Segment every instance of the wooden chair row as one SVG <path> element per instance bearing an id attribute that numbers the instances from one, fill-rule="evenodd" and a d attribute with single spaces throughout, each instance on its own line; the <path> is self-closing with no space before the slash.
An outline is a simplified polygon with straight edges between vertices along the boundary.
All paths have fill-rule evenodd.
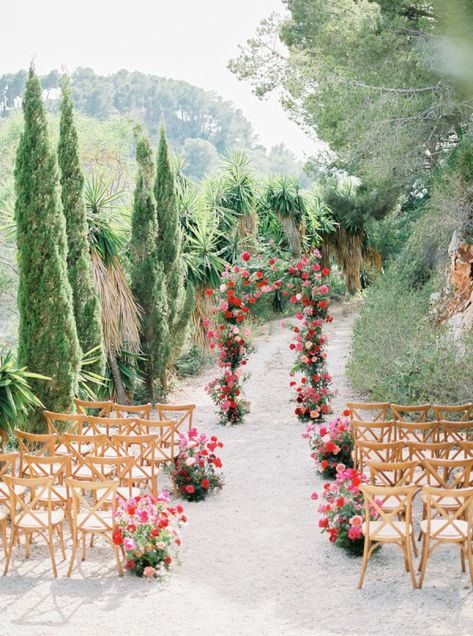
<path id="1" fill-rule="evenodd" d="M 57 505 L 55 497 L 55 480 L 53 476 L 30 478 L 16 478 L 5 475 L 5 482 L 9 489 L 11 525 L 10 542 L 6 544 L 6 529 L 3 538 L 6 558 L 4 576 L 8 572 L 17 538 L 22 534 L 25 538 L 26 558 L 29 558 L 30 543 L 33 535 L 41 535 L 48 545 L 53 573 L 57 578 L 57 570 L 53 537 L 57 534 L 63 559 L 66 559 L 64 544 L 64 521 L 68 512 L 62 507 Z M 86 538 L 100 534 L 109 542 L 114 551 L 119 576 L 123 575 L 118 548 L 113 541 L 112 535 L 116 510 L 119 481 L 114 480 L 94 482 L 90 481 L 78 481 L 68 477 L 65 481 L 65 486 L 72 495 L 72 504 L 69 512 L 72 538 L 72 552 L 67 575 L 71 575 L 79 545 L 82 540 L 82 560 L 85 560 Z"/>
<path id="2" fill-rule="evenodd" d="M 142 420 L 150 420 L 152 415 L 153 405 L 149 403 L 142 405 L 122 405 L 109 401 L 104 401 L 98 402 L 75 399 L 74 401 L 78 414 L 92 415 L 109 418 L 113 416 L 116 418 L 138 418 Z M 153 406 L 157 412 L 158 420 L 174 420 L 178 429 L 187 427 L 188 431 L 192 427 L 195 404 L 185 404 L 177 405 L 157 403 Z"/>
<path id="3" fill-rule="evenodd" d="M 362 403 L 348 402 L 347 407 L 350 411 L 350 415 L 351 421 L 368 421 L 375 422 L 392 420 L 398 422 L 408 422 L 415 423 L 433 421 L 439 422 L 444 420 L 455 421 L 469 421 L 473 420 L 473 403 L 467 403 L 459 405 L 432 405 L 428 404 L 416 405 L 403 405 L 385 402 L 371 403 Z"/>
<path id="4" fill-rule="evenodd" d="M 412 441 L 424 443 L 455 441 L 459 442 L 473 439 L 473 421 L 469 420 L 461 421 L 454 421 L 442 420 L 437 422 L 425 422 L 411 423 L 395 421 L 364 422 L 358 421 L 352 421 L 352 434 L 354 441 L 392 442 L 397 441 L 407 442 Z"/>
<path id="5" fill-rule="evenodd" d="M 473 488 L 443 488 L 424 486 L 422 492 L 425 508 L 420 527 L 422 538 L 422 554 L 419 567 L 420 575 L 417 583 L 410 548 L 414 533 L 412 515 L 412 501 L 418 489 L 412 485 L 390 487 L 371 485 L 361 485 L 360 489 L 363 493 L 365 500 L 365 520 L 361 527 L 364 538 L 364 551 L 358 588 L 362 588 L 369 559 L 378 546 L 384 544 L 397 545 L 403 553 L 406 571 L 410 574 L 413 587 L 422 587 L 428 560 L 436 548 L 444 544 L 458 545 L 460 552 L 462 571 L 465 572 L 465 560 L 468 560 L 471 581 L 473 585 L 472 534 L 473 500 Z M 394 503 L 388 507 L 384 503 L 389 497 Z M 453 499 L 456 503 L 455 508 L 450 504 Z"/>

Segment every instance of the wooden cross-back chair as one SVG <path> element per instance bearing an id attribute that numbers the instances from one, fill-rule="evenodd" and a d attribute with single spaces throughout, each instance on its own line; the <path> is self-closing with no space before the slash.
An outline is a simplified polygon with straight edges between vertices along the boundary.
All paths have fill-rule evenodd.
<path id="1" fill-rule="evenodd" d="M 427 404 L 421 405 L 409 405 L 391 404 L 391 409 L 394 421 L 398 422 L 415 423 L 428 422 L 431 409 L 431 405 Z"/>
<path id="2" fill-rule="evenodd" d="M 473 457 L 473 441 L 463 440 L 465 441 L 461 441 L 459 445 L 463 452 L 464 457 L 466 458 Z"/>
<path id="3" fill-rule="evenodd" d="M 371 403 L 364 403 L 348 402 L 346 405 L 350 412 L 350 422 L 357 421 L 389 421 L 390 403 L 385 402 Z"/>
<path id="4" fill-rule="evenodd" d="M 461 421 L 440 421 L 439 424 L 440 437 L 445 441 L 451 441 L 459 444 L 464 441 L 473 441 L 473 421 L 469 420 L 463 420 Z"/>
<path id="5" fill-rule="evenodd" d="M 471 480 L 473 467 L 473 459 L 459 459 L 455 460 L 449 459 L 425 458 L 421 461 L 425 472 L 427 482 L 426 485 L 438 488 L 450 489 L 465 488 L 469 488 Z M 458 502 L 454 501 L 443 501 L 445 507 L 457 507 Z"/>
<path id="6" fill-rule="evenodd" d="M 416 588 L 416 579 L 410 551 L 410 543 L 413 534 L 412 523 L 412 499 L 416 488 L 412 486 L 392 487 L 375 486 L 363 484 L 359 487 L 365 498 L 365 521 L 362 525 L 362 530 L 364 537 L 364 551 L 358 589 L 362 588 L 369 559 L 378 546 L 386 543 L 397 545 L 403 553 L 406 569 L 410 574 L 413 587 Z M 382 499 L 396 499 L 398 503 L 388 510 L 383 508 Z M 376 513 L 376 519 L 371 519 L 372 512 Z"/>
<path id="7" fill-rule="evenodd" d="M 112 411 L 117 418 L 136 418 L 149 420 L 151 416 L 152 407 L 151 403 L 140 405 L 121 405 L 113 402 Z"/>
<path id="8" fill-rule="evenodd" d="M 389 442 L 381 443 L 375 442 L 361 441 L 359 442 L 355 442 L 354 453 L 357 463 L 357 467 L 359 471 L 363 472 L 366 465 L 371 462 L 393 462 L 402 461 L 402 454 L 403 444 L 400 442 Z"/>
<path id="9" fill-rule="evenodd" d="M 77 399 L 73 399 L 74 403 L 76 407 L 78 413 L 86 415 L 101 417 L 109 417 L 111 413 L 113 405 L 113 401 L 89 401 Z"/>
<path id="10" fill-rule="evenodd" d="M 140 488 L 133 486 L 133 480 L 132 471 L 135 460 L 133 456 L 97 457 L 88 455 L 85 459 L 85 463 L 90 469 L 92 481 L 110 481 L 112 478 L 118 482 L 118 486 L 116 496 L 125 499 L 139 496 L 141 492 Z M 113 501 L 106 502 L 111 505 Z M 98 490 L 97 495 L 102 494 Z"/>
<path id="11" fill-rule="evenodd" d="M 86 429 L 85 434 L 87 434 L 87 428 L 95 432 L 92 434 L 104 434 L 110 437 L 114 434 L 119 434 L 123 428 L 129 425 L 129 423 L 134 421 L 134 420 L 122 417 L 112 417 L 86 416 L 85 423 L 85 427 Z"/>
<path id="12" fill-rule="evenodd" d="M 50 500 L 53 509 L 59 508 L 63 510 L 67 519 L 71 522 L 70 509 L 70 493 L 66 481 L 71 475 L 71 458 L 67 455 L 56 455 L 44 457 L 38 457 L 34 455 L 25 455 L 24 459 L 25 465 L 25 473 L 31 478 L 52 477 L 53 481 L 50 492 L 46 495 L 38 498 L 38 504 L 43 507 L 47 506 Z"/>
<path id="13" fill-rule="evenodd" d="M 428 443 L 435 443 L 440 441 L 439 426 L 438 422 L 418 422 L 414 423 L 402 421 L 397 421 L 395 425 L 397 430 L 397 439 L 405 444 L 409 442 Z"/>
<path id="14" fill-rule="evenodd" d="M 72 553 L 67 575 L 70 576 L 75 562 L 78 545 L 82 540 L 82 560 L 86 559 L 86 538 L 89 534 L 92 540 L 97 533 L 103 536 L 110 544 L 114 551 L 118 573 L 121 577 L 123 574 L 118 547 L 114 544 L 112 534 L 115 523 L 114 519 L 116 510 L 116 497 L 118 485 L 118 481 L 77 481 L 73 479 L 68 479 L 68 485 L 72 494 Z"/>
<path id="15" fill-rule="evenodd" d="M 440 422 L 445 420 L 448 421 L 468 421 L 473 419 L 473 402 L 460 405 L 433 405 L 432 409 L 435 419 Z"/>
<path id="16" fill-rule="evenodd" d="M 85 459 L 88 454 L 96 456 L 103 456 L 110 444 L 108 436 L 104 434 L 90 435 L 77 435 L 69 433 L 65 433 L 62 437 L 62 441 L 65 447 L 67 453 L 71 459 L 71 478 L 78 480 L 91 480 L 91 474 L 90 470 L 86 463 Z"/>
<path id="17" fill-rule="evenodd" d="M 77 434 L 81 434 L 85 419 L 85 415 L 81 414 L 59 413 L 48 411 L 43 411 L 43 415 L 46 421 L 48 429 L 48 433 L 60 435 L 67 432 Z"/>
<path id="18" fill-rule="evenodd" d="M 458 445 L 452 442 L 436 442 L 434 443 L 409 441 L 405 444 L 407 449 L 408 459 L 411 461 L 415 461 L 421 464 L 422 460 L 427 457 L 432 457 L 442 459 L 458 459 L 461 451 Z"/>
<path id="19" fill-rule="evenodd" d="M 158 464 L 155 460 L 157 449 L 158 435 L 113 435 L 111 438 L 111 444 L 118 457 L 132 456 L 134 461 L 131 471 L 131 475 L 132 483 L 138 486 L 148 486 L 152 494 L 157 496 L 158 492 Z"/>
<path id="20" fill-rule="evenodd" d="M 33 434 L 18 430 L 15 430 L 15 435 L 17 439 L 19 448 L 19 476 L 23 476 L 23 459 L 25 455 L 33 454 L 39 456 L 43 456 L 54 455 L 56 448 L 60 443 L 60 439 L 58 435 L 54 433 L 44 434 Z"/>
<path id="21" fill-rule="evenodd" d="M 15 478 L 16 474 L 16 466 L 18 459 L 18 453 L 10 453 L 0 453 L 0 507 L 4 507 L 9 508 L 10 500 L 10 496 L 8 487 L 4 480 L 4 476 L 9 475 Z M 17 494 L 21 494 L 24 492 L 24 488 L 20 488 Z"/>
<path id="22" fill-rule="evenodd" d="M 356 455 L 356 443 L 359 442 L 363 443 L 364 442 L 387 443 L 396 441 L 396 427 L 393 421 L 362 421 L 354 420 L 351 424 L 352 435 L 355 445 L 353 449 L 353 455 L 355 463 L 359 464 L 359 459 Z"/>
<path id="23" fill-rule="evenodd" d="M 58 534 L 63 559 L 65 559 L 63 526 L 64 520 L 64 511 L 54 509 L 51 499 L 51 491 L 54 481 L 54 477 L 26 478 L 16 478 L 5 476 L 5 481 L 9 487 L 10 499 L 11 520 L 11 531 L 5 566 L 4 575 L 8 573 L 15 541 L 22 532 L 25 536 L 26 558 L 29 558 L 31 538 L 33 534 L 39 534 L 45 539 L 49 549 L 53 573 L 57 578 L 57 571 L 54 547 L 54 531 Z M 15 488 L 19 486 L 23 487 L 25 491 L 23 495 L 17 495 Z M 46 500 L 46 510 L 40 509 Z"/>
<path id="24" fill-rule="evenodd" d="M 195 404 L 185 404 L 177 405 L 157 403 L 155 406 L 159 420 L 173 420 L 176 424 L 176 430 L 185 429 L 189 430 L 192 428 L 193 420 L 193 416 L 196 406 Z"/>
<path id="25" fill-rule="evenodd" d="M 423 499 L 425 503 L 425 518 L 421 523 L 421 532 L 423 537 L 421 561 L 419 567 L 420 572 L 419 589 L 423 584 L 427 562 L 435 549 L 443 544 L 457 544 L 460 550 L 462 572 L 465 572 L 465 556 L 468 561 L 471 582 L 473 583 L 472 534 L 473 488 L 459 489 L 448 489 L 426 486 L 423 490 Z M 459 501 L 458 507 L 454 510 L 443 504 L 451 498 Z"/>

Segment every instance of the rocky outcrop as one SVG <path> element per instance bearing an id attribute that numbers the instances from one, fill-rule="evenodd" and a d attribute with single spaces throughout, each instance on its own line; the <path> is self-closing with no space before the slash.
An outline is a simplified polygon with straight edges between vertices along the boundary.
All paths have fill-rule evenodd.
<path id="1" fill-rule="evenodd" d="M 454 232 L 449 248 L 450 266 L 448 285 L 448 297 L 441 305 L 439 314 L 446 319 L 454 337 L 458 338 L 473 328 L 473 245 L 460 238 L 458 234 Z"/>

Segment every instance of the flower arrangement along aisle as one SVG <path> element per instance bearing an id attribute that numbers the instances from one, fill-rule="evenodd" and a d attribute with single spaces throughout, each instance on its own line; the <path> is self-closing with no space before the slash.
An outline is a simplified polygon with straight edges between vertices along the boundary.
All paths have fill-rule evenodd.
<path id="1" fill-rule="evenodd" d="M 342 464 L 350 468 L 353 464 L 352 459 L 353 440 L 352 437 L 350 420 L 345 416 L 349 415 L 349 411 L 344 411 L 343 416 L 330 421 L 327 426 L 319 425 L 313 422 L 309 422 L 303 435 L 304 438 L 308 439 L 311 452 L 311 456 L 314 460 L 318 469 L 323 476 L 327 478 L 332 478 L 336 476 L 337 472 L 337 466 Z"/>
<path id="2" fill-rule="evenodd" d="M 214 453 L 224 445 L 214 436 L 208 438 L 206 434 L 200 433 L 193 427 L 187 434 L 180 434 L 179 439 L 180 453 L 176 459 L 173 474 L 177 486 L 182 497 L 189 501 L 202 501 L 213 491 L 222 489 L 224 482 L 223 475 L 216 473 L 222 466 L 222 460 Z"/>
<path id="3" fill-rule="evenodd" d="M 318 522 L 322 532 L 328 534 L 330 542 L 354 555 L 359 556 L 363 555 L 364 541 L 361 528 L 365 515 L 364 497 L 360 491 L 359 486 L 367 481 L 366 476 L 352 468 L 346 468 L 342 463 L 336 466 L 336 481 L 326 483 L 320 496 L 316 493 L 311 494 L 313 500 L 322 500 L 317 510 L 322 515 Z M 376 511 L 372 511 L 372 520 L 377 518 Z"/>
<path id="4" fill-rule="evenodd" d="M 291 374 L 302 373 L 299 382 L 292 380 L 289 385 L 294 388 L 296 393 L 296 404 L 295 413 L 301 421 L 322 419 L 330 410 L 329 404 L 332 396 L 330 385 L 332 380 L 326 368 L 326 353 L 325 348 L 327 336 L 323 334 L 323 322 L 331 322 L 332 318 L 328 313 L 329 300 L 328 296 L 329 288 L 323 281 L 330 273 L 329 268 L 322 268 L 320 264 L 320 252 L 316 250 L 309 256 L 304 256 L 296 265 L 289 268 L 289 273 L 293 279 L 289 284 L 293 292 L 290 299 L 293 304 L 302 304 L 302 310 L 295 315 L 300 324 L 292 327 L 294 334 L 294 341 L 289 348 L 297 352 L 297 359 Z"/>
<path id="5" fill-rule="evenodd" d="M 328 303 L 328 287 L 322 283 L 323 277 L 328 275 L 329 271 L 320 267 L 320 253 L 316 249 L 311 255 L 302 257 L 295 265 L 290 266 L 285 262 L 274 258 L 264 261 L 259 257 L 253 258 L 248 251 L 241 255 L 242 264 L 228 265 L 222 274 L 218 300 L 213 321 L 207 320 L 209 347 L 219 349 L 218 364 L 223 373 L 205 388 L 217 406 L 221 424 L 236 424 L 242 421 L 244 412 L 241 396 L 242 383 L 245 378 L 242 368 L 246 365 L 251 350 L 247 342 L 250 332 L 243 324 L 251 313 L 251 309 L 260 299 L 273 292 L 290 299 L 293 304 L 302 304 L 302 311 L 296 315 L 302 322 L 301 327 L 294 327 L 296 341 L 290 348 L 298 351 L 298 359 L 292 373 L 302 372 L 301 387 L 297 388 L 297 405 L 296 414 L 303 419 L 318 419 L 329 410 L 328 404 L 331 396 L 328 387 L 331 381 L 325 366 L 325 337 L 322 333 L 323 322 L 332 320 L 327 313 Z M 210 296 L 214 290 L 208 290 Z"/>
<path id="6" fill-rule="evenodd" d="M 186 521 L 182 505 L 170 506 L 168 493 L 161 493 L 158 497 L 148 494 L 126 500 L 120 498 L 115 518 L 116 525 L 113 534 L 113 542 L 123 548 L 126 558 L 126 568 L 130 573 L 140 577 L 158 578 L 165 574 L 172 566 L 177 557 L 178 549 L 181 544 L 179 529 Z"/>

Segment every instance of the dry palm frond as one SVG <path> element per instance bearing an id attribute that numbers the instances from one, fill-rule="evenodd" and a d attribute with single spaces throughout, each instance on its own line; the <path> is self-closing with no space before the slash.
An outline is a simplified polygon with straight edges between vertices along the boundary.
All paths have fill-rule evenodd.
<path id="1" fill-rule="evenodd" d="M 329 237 L 330 243 L 334 250 L 337 261 L 346 279 L 347 289 L 349 293 L 355 293 L 361 290 L 361 268 L 363 260 L 363 232 L 350 232 L 342 225 L 340 225 L 337 232 Z"/>
<path id="2" fill-rule="evenodd" d="M 204 320 L 212 317 L 214 305 L 214 301 L 213 297 L 206 295 L 204 287 L 200 287 L 195 293 L 194 299 L 195 303 L 195 307 L 191 319 L 191 328 L 193 344 L 200 350 L 205 350 L 208 345 L 207 334 L 207 329 L 204 325 Z"/>
<path id="3" fill-rule="evenodd" d="M 102 324 L 106 351 L 118 351 L 126 341 L 128 349 L 135 352 L 139 350 L 140 337 L 139 333 L 140 311 L 135 301 L 118 258 L 113 256 L 107 267 L 97 252 L 92 251 L 92 262 L 95 285 L 101 304 L 102 312 Z"/>

